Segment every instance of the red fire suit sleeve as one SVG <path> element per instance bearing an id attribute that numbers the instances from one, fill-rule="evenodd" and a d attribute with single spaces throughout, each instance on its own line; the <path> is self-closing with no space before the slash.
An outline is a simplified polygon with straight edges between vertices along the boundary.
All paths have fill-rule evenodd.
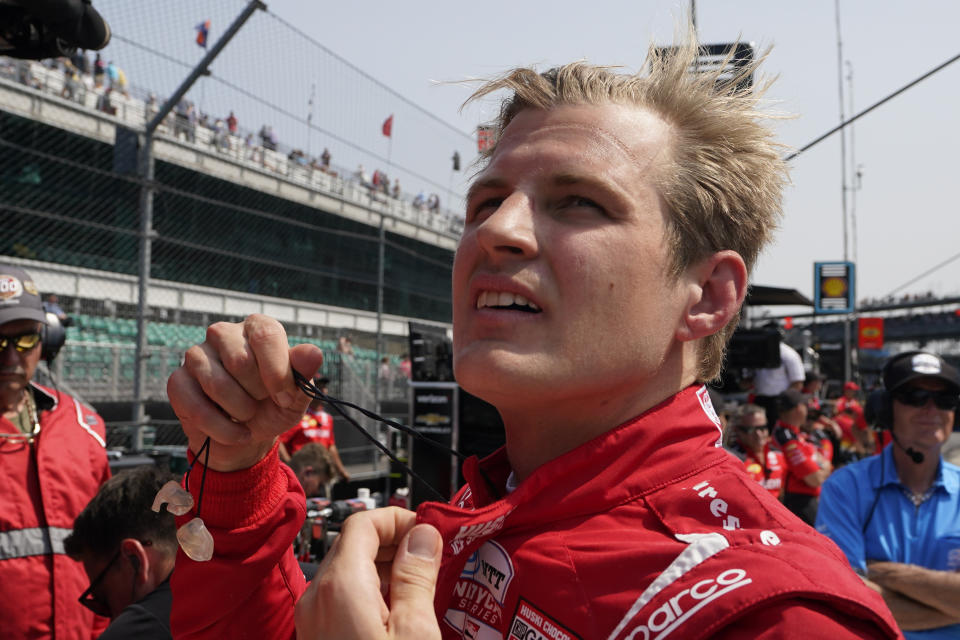
<path id="1" fill-rule="evenodd" d="M 179 549 L 171 583 L 173 598 L 171 628 L 175 638 L 295 638 L 294 606 L 306 587 L 305 578 L 294 556 L 292 543 L 305 517 L 305 497 L 293 472 L 279 461 L 275 449 L 250 469 L 227 473 L 207 472 L 200 515 L 214 539 L 214 556 L 209 562 L 194 562 Z M 203 466 L 198 463 L 189 474 L 189 488 L 196 502 L 199 495 Z M 177 518 L 178 528 L 197 515 L 193 512 Z"/>

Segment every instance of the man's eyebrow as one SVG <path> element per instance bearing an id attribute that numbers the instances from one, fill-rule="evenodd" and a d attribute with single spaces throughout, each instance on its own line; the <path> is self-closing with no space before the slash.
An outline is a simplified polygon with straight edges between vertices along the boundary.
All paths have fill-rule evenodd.
<path id="1" fill-rule="evenodd" d="M 466 200 L 468 203 L 473 198 L 478 191 L 485 189 L 495 189 L 507 186 L 507 181 L 502 178 L 494 177 L 490 177 L 477 180 L 468 189 Z"/>

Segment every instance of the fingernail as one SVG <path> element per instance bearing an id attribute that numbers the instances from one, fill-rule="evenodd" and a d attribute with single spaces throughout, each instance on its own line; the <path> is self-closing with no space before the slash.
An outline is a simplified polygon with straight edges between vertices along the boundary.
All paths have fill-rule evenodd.
<path id="1" fill-rule="evenodd" d="M 412 555 L 427 559 L 433 559 L 436 554 L 439 534 L 433 527 L 427 526 L 417 526 L 411 531 L 408 543 L 408 550 Z"/>
<path id="2" fill-rule="evenodd" d="M 290 407 L 293 403 L 293 398 L 289 392 L 285 391 L 280 391 L 274 395 L 274 400 L 280 407 L 285 409 Z"/>

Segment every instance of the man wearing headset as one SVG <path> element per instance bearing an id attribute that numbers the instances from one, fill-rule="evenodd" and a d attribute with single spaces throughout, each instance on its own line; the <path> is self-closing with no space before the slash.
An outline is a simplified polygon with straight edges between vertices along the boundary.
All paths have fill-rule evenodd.
<path id="1" fill-rule="evenodd" d="M 960 388 L 960 373 L 941 358 L 927 352 L 913 351 L 892 357 L 882 370 L 885 395 L 877 426 L 888 428 L 893 442 L 880 454 L 838 470 L 824 483 L 816 528 L 834 540 L 867 584 L 882 594 L 907 638 L 958 638 L 960 632 L 960 468 L 943 460 L 940 452 L 956 422 Z"/>
<path id="2" fill-rule="evenodd" d="M 36 285 L 28 273 L 10 264 L 0 264 L 0 449 L 0 583 L 0 636 L 14 638 L 48 637 L 77 639 L 94 637 L 105 625 L 76 600 L 88 584 L 82 565 L 65 555 L 63 542 L 78 515 L 110 473 L 106 455 L 104 423 L 96 413 L 64 393 L 35 384 L 32 379 L 41 358 L 50 359 L 56 354 L 44 349 L 56 340 L 42 338 L 51 328 Z"/>

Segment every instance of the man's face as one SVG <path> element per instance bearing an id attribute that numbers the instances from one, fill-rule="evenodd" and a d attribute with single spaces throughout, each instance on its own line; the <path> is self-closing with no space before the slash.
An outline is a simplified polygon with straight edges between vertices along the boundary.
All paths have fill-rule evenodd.
<path id="1" fill-rule="evenodd" d="M 575 404 L 577 398 L 630 398 L 655 376 L 671 349 L 685 302 L 680 281 L 669 276 L 670 254 L 666 239 L 666 207 L 654 185 L 671 143 L 668 125 L 651 112 L 629 106 L 566 106 L 544 111 L 530 109 L 520 112 L 506 129 L 488 166 L 476 179 L 468 199 L 465 226 L 453 267 L 454 362 L 457 379 L 465 388 L 502 409 L 514 403 L 555 408 L 561 403 Z"/>
<path id="2" fill-rule="evenodd" d="M 747 413 L 741 418 L 737 428 L 737 435 L 742 445 L 746 448 L 752 451 L 759 451 L 769 440 L 769 430 L 765 413 L 761 412 Z"/>
<path id="3" fill-rule="evenodd" d="M 129 558 L 122 554 L 105 558 L 98 557 L 91 554 L 83 556 L 82 563 L 92 588 L 91 597 L 99 606 L 101 615 L 114 619 L 128 606 L 136 600 L 135 572 Z"/>
<path id="4" fill-rule="evenodd" d="M 22 352 L 17 350 L 12 343 L 0 352 L 0 404 L 3 411 L 11 411 L 20 400 L 23 391 L 33 376 L 40 359 L 41 345 L 39 341 L 33 348 Z M 34 320 L 24 319 L 11 321 L 0 325 L 0 337 L 10 338 L 39 331 L 40 323 Z"/>
<path id="5" fill-rule="evenodd" d="M 951 433 L 954 420 L 954 411 L 939 409 L 932 399 L 928 399 L 922 406 L 918 407 L 905 403 L 901 399 L 912 391 L 921 390 L 946 393 L 948 388 L 945 383 L 935 378 L 920 378 L 893 392 L 893 401 L 894 431 L 903 447 L 923 451 L 931 451 L 937 453 Z"/>

